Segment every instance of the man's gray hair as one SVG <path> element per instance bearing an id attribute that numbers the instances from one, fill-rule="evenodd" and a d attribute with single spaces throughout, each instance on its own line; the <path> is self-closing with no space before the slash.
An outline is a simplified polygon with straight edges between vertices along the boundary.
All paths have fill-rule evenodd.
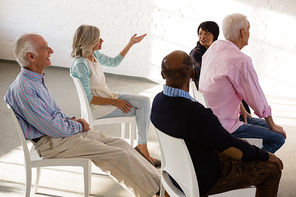
<path id="1" fill-rule="evenodd" d="M 33 38 L 35 36 L 41 36 L 37 34 L 23 34 L 17 37 L 15 44 L 15 56 L 18 63 L 23 67 L 27 67 L 30 63 L 31 62 L 27 59 L 26 54 L 28 52 L 34 53 L 37 57 L 38 55 L 38 54 L 36 50 L 37 46 Z"/>
<path id="2" fill-rule="evenodd" d="M 223 19 L 222 24 L 222 28 L 223 34 L 226 40 L 235 41 L 239 38 L 241 29 L 247 29 L 248 27 L 248 21 L 246 16 L 242 14 L 238 13 L 233 13 L 235 14 L 228 15 Z"/>

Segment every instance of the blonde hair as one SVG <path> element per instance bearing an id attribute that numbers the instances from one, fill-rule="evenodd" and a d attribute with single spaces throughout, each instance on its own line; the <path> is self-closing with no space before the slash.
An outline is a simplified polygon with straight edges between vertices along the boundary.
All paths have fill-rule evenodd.
<path id="1" fill-rule="evenodd" d="M 97 27 L 88 25 L 81 25 L 76 31 L 73 38 L 72 51 L 71 56 L 74 58 L 82 57 L 86 58 L 92 54 L 92 48 L 99 42 L 100 38 L 100 31 Z"/>
<path id="2" fill-rule="evenodd" d="M 41 36 L 37 34 L 23 34 L 19 36 L 18 37 L 15 42 L 15 47 L 14 54 L 17 61 L 22 67 L 27 67 L 30 63 L 30 62 L 27 58 L 26 53 L 29 52 L 30 52 L 38 56 L 38 54 L 36 50 L 37 49 L 37 45 L 34 41 L 34 37 L 39 36 Z"/>
<path id="3" fill-rule="evenodd" d="M 223 19 L 222 24 L 222 28 L 223 34 L 226 40 L 235 41 L 239 38 L 241 28 L 242 29 L 247 29 L 248 27 L 248 21 L 246 16 L 242 14 L 238 13 L 233 13 L 235 14 L 228 15 Z"/>

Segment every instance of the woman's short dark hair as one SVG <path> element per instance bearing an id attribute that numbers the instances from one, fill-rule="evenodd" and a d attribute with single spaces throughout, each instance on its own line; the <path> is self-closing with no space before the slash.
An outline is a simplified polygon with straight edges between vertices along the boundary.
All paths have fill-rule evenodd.
<path id="1" fill-rule="evenodd" d="M 197 34 L 199 34 L 199 30 L 201 29 L 207 32 L 208 32 L 212 33 L 214 37 L 213 41 L 217 40 L 219 35 L 219 27 L 216 22 L 212 21 L 206 21 L 202 23 L 201 23 L 198 28 L 197 30 Z"/>

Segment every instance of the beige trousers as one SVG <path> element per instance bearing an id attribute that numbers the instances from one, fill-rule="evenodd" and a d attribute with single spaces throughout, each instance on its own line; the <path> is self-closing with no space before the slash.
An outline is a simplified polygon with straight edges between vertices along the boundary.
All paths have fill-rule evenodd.
<path id="1" fill-rule="evenodd" d="M 89 131 L 87 132 L 81 132 L 69 137 L 63 138 L 53 138 L 46 136 L 41 138 L 35 145 L 35 147 L 41 157 L 48 158 L 86 158 L 91 159 L 93 163 L 103 171 L 107 173 L 126 189 L 136 196 L 143 197 L 153 196 L 160 190 L 160 172 L 143 157 L 139 154 L 124 140 L 119 138 L 108 136 L 100 132 L 94 131 Z"/>

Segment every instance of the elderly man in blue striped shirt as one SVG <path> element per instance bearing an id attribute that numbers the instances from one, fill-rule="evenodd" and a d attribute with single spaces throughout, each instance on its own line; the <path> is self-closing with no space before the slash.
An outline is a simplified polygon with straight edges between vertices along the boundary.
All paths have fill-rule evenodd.
<path id="1" fill-rule="evenodd" d="M 45 68 L 51 65 L 50 56 L 53 52 L 43 37 L 37 34 L 23 34 L 17 39 L 15 49 L 15 55 L 17 60 L 21 66 L 21 71 L 15 80 L 10 86 L 5 96 L 5 100 L 13 109 L 17 117 L 23 131 L 25 138 L 32 141 L 40 156 L 44 158 L 65 158 L 78 157 L 91 159 L 93 163 L 106 173 L 110 173 L 115 180 L 136 196 L 152 196 L 159 191 L 160 179 L 160 174 L 148 161 L 137 153 L 128 143 L 121 139 L 109 136 L 97 131 L 91 131 L 87 122 L 83 119 L 76 119 L 75 117 L 65 115 L 57 105 L 44 83 L 43 77 Z"/>

